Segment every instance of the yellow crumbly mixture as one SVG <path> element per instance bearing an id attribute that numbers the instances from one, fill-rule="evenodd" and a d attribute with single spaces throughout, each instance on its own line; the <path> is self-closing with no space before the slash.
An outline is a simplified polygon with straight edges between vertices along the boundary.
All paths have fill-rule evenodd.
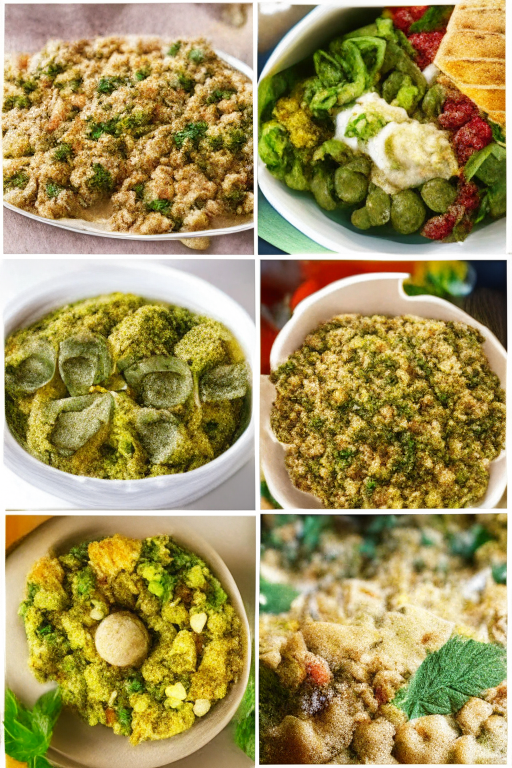
<path id="1" fill-rule="evenodd" d="M 463 706 L 450 714 L 433 713 L 411 718 L 392 701 L 409 682 L 429 653 L 441 649 L 450 638 L 461 637 L 506 648 L 507 603 L 506 572 L 506 514 L 464 515 L 342 516 L 325 517 L 275 514 L 264 519 L 261 576 L 275 590 L 293 588 L 299 595 L 280 613 L 262 613 L 260 621 L 260 727 L 262 763 L 279 764 L 505 764 L 507 744 L 506 681 L 469 698 Z M 262 590 L 265 607 L 269 588 Z"/>
<path id="2" fill-rule="evenodd" d="M 167 41 L 157 37 L 100 37 L 70 42 L 50 41 L 38 54 L 9 56 L 6 63 L 3 114 L 4 195 L 7 202 L 48 219 L 74 218 L 105 222 L 109 230 L 147 235 L 204 230 L 253 213 L 252 87 L 248 78 L 222 61 L 204 39 Z"/>
<path id="3" fill-rule="evenodd" d="M 91 725 L 103 724 L 113 729 L 114 733 L 128 736 L 133 746 L 147 740 L 166 739 L 190 728 L 225 696 L 242 669 L 244 648 L 240 621 L 225 592 L 206 564 L 195 555 L 183 549 L 167 536 L 157 536 L 139 541 L 116 535 L 108 538 L 79 544 L 62 556 L 48 555 L 35 563 L 27 577 L 26 599 L 20 606 L 30 650 L 29 665 L 39 682 L 57 681 L 64 703 L 79 714 Z M 144 626 L 150 641 L 145 657 L 133 666 L 111 665 L 99 654 L 95 636 L 103 620 L 120 612 Z"/>
<path id="4" fill-rule="evenodd" d="M 50 466 L 74 474 L 107 479 L 133 479 L 185 472 L 206 464 L 228 449 L 246 427 L 249 409 L 249 371 L 240 346 L 230 331 L 218 322 L 183 308 L 129 294 L 115 293 L 84 300 L 60 308 L 8 337 L 5 350 L 6 416 L 11 433 L 31 455 Z"/>
<path id="5" fill-rule="evenodd" d="M 457 508 L 474 506 L 487 490 L 490 462 L 499 456 L 505 442 L 505 394 L 482 349 L 484 339 L 477 330 L 466 324 L 414 317 L 366 316 L 342 314 L 312 330 L 300 348 L 270 376 L 277 389 L 270 423 L 277 439 L 287 447 L 286 462 L 294 486 L 319 498 L 327 509 L 386 509 Z"/>

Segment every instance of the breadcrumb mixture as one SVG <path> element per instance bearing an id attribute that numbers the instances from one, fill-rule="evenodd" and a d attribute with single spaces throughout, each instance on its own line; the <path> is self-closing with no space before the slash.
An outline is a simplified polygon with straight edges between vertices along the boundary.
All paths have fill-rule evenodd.
<path id="1" fill-rule="evenodd" d="M 6 60 L 3 112 L 4 194 L 7 202 L 48 219 L 73 218 L 103 221 L 111 231 L 151 235 L 172 232 L 193 232 L 223 225 L 234 218 L 251 216 L 253 209 L 252 89 L 250 79 L 221 60 L 204 39 L 167 41 L 157 37 L 103 37 L 72 42 L 50 41 L 38 55 L 13 55 Z"/>
<path id="2" fill-rule="evenodd" d="M 506 562 L 507 550 L 507 514 L 478 515 L 322 516 L 324 529 L 319 532 L 318 515 L 268 515 L 263 519 L 261 577 L 275 588 L 294 589 L 298 595 L 281 613 L 260 613 L 260 752 L 262 764 L 505 764 L 507 744 L 507 682 L 473 696 L 451 714 L 429 714 L 411 719 L 393 703 L 397 692 L 407 685 L 429 653 L 439 650 L 450 638 L 461 637 L 506 648 L 507 612 Z"/>
<path id="3" fill-rule="evenodd" d="M 190 728 L 225 696 L 242 669 L 243 647 L 241 623 L 225 591 L 204 562 L 194 554 L 183 549 L 167 536 L 156 536 L 139 541 L 116 534 L 112 537 L 81 543 L 59 557 L 49 554 L 36 562 L 28 575 L 25 599 L 18 611 L 23 618 L 29 647 L 29 666 L 39 682 L 58 681 L 64 704 L 80 715 L 91 726 L 101 724 L 112 728 L 115 734 L 127 736 L 134 746 L 143 741 L 169 738 Z M 104 622 L 118 621 L 119 636 L 111 639 L 112 645 L 127 645 L 126 625 L 119 625 L 120 616 L 141 627 L 146 636 L 143 655 L 133 663 L 109 663 L 99 652 L 102 648 L 95 636 L 103 631 Z"/>
<path id="4" fill-rule="evenodd" d="M 505 395 L 482 350 L 483 336 L 475 329 L 462 323 L 426 319 L 410 316 L 397 317 L 348 315 L 341 315 L 318 327 L 306 339 L 304 345 L 270 376 L 278 391 L 271 415 L 271 425 L 278 440 L 287 446 L 286 464 L 295 487 L 319 497 L 326 508 L 341 509 L 463 508 L 478 503 L 487 490 L 490 462 L 500 454 L 505 442 Z"/>

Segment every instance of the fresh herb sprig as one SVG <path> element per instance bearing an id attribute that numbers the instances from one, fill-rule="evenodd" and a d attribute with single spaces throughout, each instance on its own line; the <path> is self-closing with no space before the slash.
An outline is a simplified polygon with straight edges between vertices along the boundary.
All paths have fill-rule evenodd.
<path id="1" fill-rule="evenodd" d="M 28 768 L 53 768 L 45 756 L 49 748 L 54 728 L 62 708 L 62 698 L 58 688 L 42 695 L 31 710 L 22 704 L 11 690 L 6 688 L 4 729 L 5 735 L 5 752 L 15 760 L 28 763 Z"/>
<path id="2" fill-rule="evenodd" d="M 255 710 L 255 687 L 254 658 L 248 683 L 242 700 L 236 715 L 235 722 L 236 721 L 234 739 L 236 744 L 253 760 L 255 760 L 255 737 L 256 733 Z"/>
<path id="3" fill-rule="evenodd" d="M 392 703 L 404 711 L 410 720 L 427 715 L 437 714 L 444 715 L 455 713 L 472 697 L 478 697 L 487 689 L 497 686 L 505 679 L 507 671 L 505 650 L 499 645 L 479 642 L 459 636 L 453 636 L 438 650 L 428 655 L 407 685 L 399 690 Z"/>

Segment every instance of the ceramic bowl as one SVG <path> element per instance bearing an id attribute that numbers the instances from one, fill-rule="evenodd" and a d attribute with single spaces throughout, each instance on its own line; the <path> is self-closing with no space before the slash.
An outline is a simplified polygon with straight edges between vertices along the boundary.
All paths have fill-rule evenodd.
<path id="1" fill-rule="evenodd" d="M 238 223 L 228 226 L 193 232 L 175 232 L 153 235 L 143 235 L 124 232 L 115 232 L 91 222 L 79 219 L 47 219 L 6 202 L 4 202 L 5 208 L 32 219 L 56 227 L 72 231 L 96 236 L 127 240 L 154 241 L 179 240 L 200 237 L 209 237 L 233 234 L 247 230 L 253 229 L 254 225 L 252 218 L 245 218 Z M 245 75 L 252 81 L 253 77 L 253 70 L 243 62 L 232 56 L 223 52 L 216 50 L 216 54 L 228 64 Z"/>
<path id="2" fill-rule="evenodd" d="M 299 303 L 292 317 L 276 338 L 271 351 L 270 359 L 271 369 L 275 369 L 300 347 L 310 331 L 337 314 L 354 313 L 366 315 L 378 314 L 395 316 L 407 314 L 446 321 L 459 321 L 477 328 L 485 338 L 483 348 L 491 368 L 499 377 L 502 387 L 506 387 L 506 351 L 491 331 L 454 305 L 440 298 L 428 295 L 409 296 L 405 293 L 402 283 L 409 275 L 401 273 L 377 273 L 368 275 L 350 277 L 331 284 Z M 285 466 L 285 447 L 277 441 L 270 427 L 270 410 L 275 397 L 275 386 L 266 378 L 262 381 L 260 413 L 261 417 L 261 460 L 263 472 L 271 493 L 284 509 L 322 509 L 321 502 L 312 495 L 298 490 L 293 486 Z M 491 462 L 489 483 L 486 493 L 477 508 L 482 509 L 493 509 L 498 504 L 506 488 L 506 456 L 503 450 L 499 457 Z"/>
<path id="3" fill-rule="evenodd" d="M 431 257 L 438 255 L 460 257 L 462 252 L 466 257 L 484 252 L 505 253 L 506 228 L 504 219 L 477 227 L 464 243 L 438 243 L 430 241 L 418 235 L 402 236 L 397 233 L 384 235 L 376 228 L 363 233 L 350 223 L 350 213 L 341 210 L 331 213 L 321 210 L 311 195 L 292 190 L 269 173 L 263 162 L 258 158 L 258 176 L 260 188 L 268 201 L 280 215 L 302 233 L 321 246 L 335 252 L 365 252 L 394 254 L 421 255 Z M 319 5 L 287 33 L 271 54 L 261 74 L 260 80 L 295 64 L 311 55 L 316 50 L 334 37 L 369 23 L 379 14 L 383 6 L 368 7 L 354 0 L 349 8 L 331 5 Z"/>
<path id="4" fill-rule="evenodd" d="M 4 323 L 6 337 L 16 329 L 30 324 L 50 311 L 73 301 L 115 291 L 134 293 L 148 298 L 167 301 L 219 320 L 230 329 L 239 342 L 252 370 L 254 366 L 255 330 L 253 322 L 243 308 L 220 290 L 205 281 L 190 274 L 155 264 L 137 265 L 97 262 L 93 265 L 43 283 L 15 297 L 5 308 Z M 66 500 L 83 509 L 173 509 L 189 504 L 225 481 L 246 463 L 252 455 L 254 429 L 252 414 L 250 422 L 237 441 L 226 451 L 208 464 L 185 473 L 133 480 L 110 480 L 73 475 L 51 467 L 34 458 L 21 447 L 6 426 L 4 430 L 4 460 L 7 467 L 38 488 Z"/>
<path id="5" fill-rule="evenodd" d="M 251 652 L 249 624 L 240 592 L 229 570 L 221 558 L 207 542 L 179 518 L 165 517 L 115 517 L 68 516 L 53 518 L 32 532 L 6 560 L 6 583 L 7 591 L 6 612 L 9 631 L 7 640 L 6 685 L 31 707 L 39 696 L 54 685 L 43 685 L 35 679 L 28 667 L 28 648 L 22 620 L 17 615 L 19 604 L 23 600 L 26 577 L 34 561 L 51 551 L 60 554 L 67 552 L 70 547 L 90 538 L 120 533 L 136 539 L 161 534 L 169 534 L 180 544 L 205 560 L 226 591 L 241 621 L 244 645 L 244 660 L 242 672 L 237 682 L 231 686 L 226 697 L 217 703 L 204 718 L 196 720 L 192 728 L 169 739 L 143 743 L 135 747 L 130 745 L 127 738 L 115 735 L 112 730 L 102 726 L 91 727 L 77 715 L 64 708 L 59 718 L 47 757 L 58 768 L 157 768 L 184 758 L 204 746 L 227 725 L 235 713 L 244 694 L 250 672 Z M 215 519 L 221 524 L 229 524 L 229 517 Z"/>

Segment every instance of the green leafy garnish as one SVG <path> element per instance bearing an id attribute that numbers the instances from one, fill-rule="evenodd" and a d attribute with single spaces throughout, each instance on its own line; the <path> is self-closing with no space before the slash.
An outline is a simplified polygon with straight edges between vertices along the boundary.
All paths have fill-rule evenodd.
<path id="1" fill-rule="evenodd" d="M 492 121 L 488 119 L 487 121 L 491 127 L 493 138 L 497 143 L 504 146 L 506 141 L 506 138 L 502 128 L 499 124 Z"/>
<path id="2" fill-rule="evenodd" d="M 261 497 L 271 504 L 274 509 L 283 509 L 274 498 L 271 494 L 266 481 L 262 480 L 260 487 Z"/>
<path id="3" fill-rule="evenodd" d="M 170 47 L 168 51 L 168 55 L 174 57 L 176 56 L 179 51 L 181 47 L 181 42 L 174 42 Z"/>
<path id="4" fill-rule="evenodd" d="M 267 613 L 278 614 L 288 611 L 293 600 L 301 593 L 289 585 L 285 584 L 269 582 L 263 578 L 260 579 L 260 612 Z"/>
<path id="5" fill-rule="evenodd" d="M 507 566 L 506 561 L 505 563 L 497 564 L 492 566 L 492 574 L 494 581 L 498 584 L 505 584 L 506 586 L 507 580 Z"/>
<path id="6" fill-rule="evenodd" d="M 4 729 L 5 733 L 5 752 L 15 760 L 28 763 L 29 768 L 45 768 L 50 765 L 44 756 L 48 750 L 54 728 L 62 707 L 61 691 L 57 688 L 42 695 L 31 710 L 23 705 L 12 691 L 6 688 Z"/>
<path id="7" fill-rule="evenodd" d="M 407 685 L 399 690 L 392 703 L 404 711 L 410 720 L 427 715 L 456 713 L 471 697 L 478 697 L 486 690 L 500 684 L 506 677 L 506 659 L 505 650 L 500 646 L 454 636 L 438 650 L 428 655 Z"/>
<path id="8" fill-rule="evenodd" d="M 174 134 L 174 138 L 176 145 L 180 148 L 182 147 L 186 140 L 190 140 L 193 144 L 197 144 L 200 139 L 205 135 L 208 129 L 208 123 L 200 121 L 202 122 L 190 123 L 181 131 Z"/>
<path id="9" fill-rule="evenodd" d="M 15 96 L 10 96 L 5 99 L 3 105 L 3 112 L 9 111 L 17 107 L 21 109 L 29 108 L 31 105 L 30 99 L 24 95 L 19 95 Z"/>
<path id="10" fill-rule="evenodd" d="M 446 27 L 454 7 L 455 6 L 431 6 L 428 9 L 420 19 L 411 24 L 410 29 L 410 33 L 429 32 L 440 30 Z"/>
<path id="11" fill-rule="evenodd" d="M 77 572 L 75 576 L 75 584 L 78 595 L 82 597 L 86 597 L 91 593 L 92 593 L 96 586 L 96 577 L 91 567 L 88 566 Z"/>
<path id="12" fill-rule="evenodd" d="M 255 703 L 255 684 L 254 661 L 254 654 L 250 675 L 246 690 L 239 708 L 235 717 L 235 743 L 253 760 L 255 760 L 255 736 L 256 732 Z"/>

